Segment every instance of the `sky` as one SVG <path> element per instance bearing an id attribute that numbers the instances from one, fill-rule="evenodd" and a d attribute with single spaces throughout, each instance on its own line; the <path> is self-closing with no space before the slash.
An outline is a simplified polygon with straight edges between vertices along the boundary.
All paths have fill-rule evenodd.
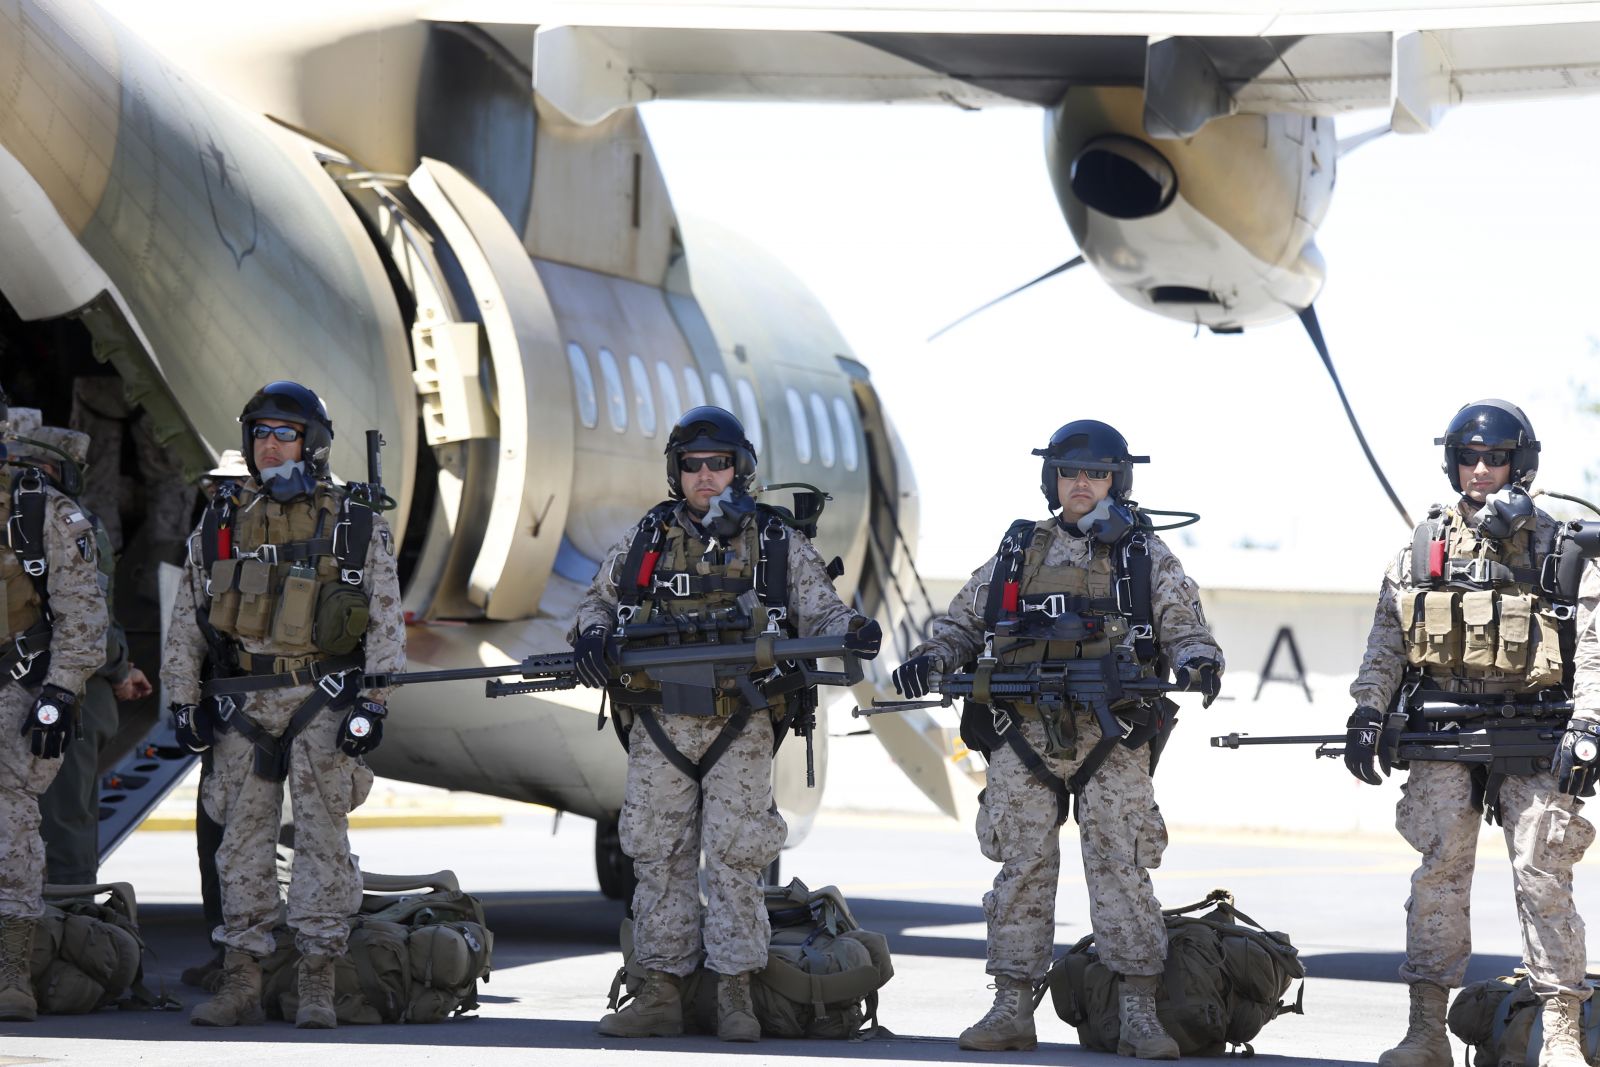
<path id="1" fill-rule="evenodd" d="M 1060 424 L 1085 416 L 1112 422 L 1152 464 L 1136 468 L 1135 497 L 1147 506 L 1202 512 L 1203 522 L 1170 537 L 1204 586 L 1258 564 L 1289 572 L 1377 575 L 1409 534 L 1368 469 L 1314 349 L 1294 320 L 1237 336 L 1213 336 L 1139 310 L 1115 295 L 1086 267 L 1042 284 L 929 343 L 925 338 L 950 320 L 1076 254 L 1043 166 L 1044 113 L 1027 107 L 972 112 L 925 106 L 717 104 L 669 102 L 642 108 L 676 208 L 741 231 L 783 260 L 821 301 L 868 367 L 914 462 L 923 503 L 919 565 L 932 577 L 962 576 L 986 559 L 1011 519 L 1045 514 L 1033 450 Z M 1497 394 L 1524 406 L 1545 446 L 1537 486 L 1585 495 L 1585 472 L 1600 474 L 1600 418 L 1579 415 L 1582 388 L 1600 395 L 1600 199 L 1600 99 L 1459 107 L 1431 135 L 1382 137 L 1341 160 L 1331 209 L 1317 237 L 1329 278 L 1316 306 L 1342 381 L 1376 454 L 1414 518 L 1451 494 L 1433 442 L 1462 403 Z M 1341 137 L 1381 124 L 1383 115 L 1341 117 Z"/>

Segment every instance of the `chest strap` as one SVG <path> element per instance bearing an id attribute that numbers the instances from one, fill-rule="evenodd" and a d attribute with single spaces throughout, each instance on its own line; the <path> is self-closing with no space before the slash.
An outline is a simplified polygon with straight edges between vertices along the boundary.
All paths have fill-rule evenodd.
<path id="1" fill-rule="evenodd" d="M 711 575 L 700 575 L 687 572 L 652 574 L 652 584 L 647 596 L 653 600 L 697 599 L 712 593 L 726 593 L 735 597 L 755 587 L 751 580 Z"/>

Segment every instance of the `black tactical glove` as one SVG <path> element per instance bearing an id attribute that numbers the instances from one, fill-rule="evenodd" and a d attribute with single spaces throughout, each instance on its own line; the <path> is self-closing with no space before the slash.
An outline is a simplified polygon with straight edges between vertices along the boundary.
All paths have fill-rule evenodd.
<path id="1" fill-rule="evenodd" d="M 29 736 L 32 754 L 37 758 L 58 759 L 72 739 L 77 717 L 77 698 L 72 692 L 51 684 L 44 684 L 28 715 L 24 718 L 20 734 Z"/>
<path id="2" fill-rule="evenodd" d="M 213 705 L 209 701 L 202 705 L 188 704 L 170 704 L 173 726 L 178 743 L 190 751 L 196 753 L 204 752 L 215 744 L 216 723 Z"/>
<path id="3" fill-rule="evenodd" d="M 893 672 L 892 681 L 896 692 L 908 699 L 916 699 L 926 695 L 930 690 L 931 675 L 935 663 L 933 655 L 923 654 L 904 663 Z"/>
<path id="4" fill-rule="evenodd" d="M 1209 708 L 1220 693 L 1221 677 L 1218 664 L 1210 658 L 1194 658 L 1178 668 L 1175 674 L 1175 683 L 1185 690 L 1203 693 L 1202 708 Z"/>
<path id="5" fill-rule="evenodd" d="M 603 688 L 610 682 L 611 668 L 615 661 L 610 627 L 596 623 L 584 631 L 573 642 L 574 660 L 577 676 L 582 685 L 593 688 Z"/>
<path id="6" fill-rule="evenodd" d="M 1344 754 L 1344 762 L 1348 770 L 1360 781 L 1373 785 L 1381 785 L 1383 780 L 1379 775 L 1374 765 L 1382 719 L 1381 713 L 1372 708 L 1358 707 L 1347 723 L 1347 735 Z"/>
<path id="7" fill-rule="evenodd" d="M 350 757 L 362 756 L 377 748 L 381 742 L 383 733 L 383 721 L 387 713 L 385 705 L 366 698 L 360 698 L 354 702 L 341 724 L 337 742 L 338 749 Z"/>
<path id="8" fill-rule="evenodd" d="M 878 655 L 882 639 L 882 629 L 877 621 L 869 618 L 857 617 L 852 623 L 852 628 L 844 637 L 844 646 L 857 654 L 857 658 L 870 661 Z"/>
<path id="9" fill-rule="evenodd" d="M 1597 764 L 1600 764 L 1600 726 L 1590 722 L 1574 720 L 1570 723 L 1557 748 L 1555 759 L 1555 768 L 1560 793 L 1575 796 L 1590 796 L 1595 793 Z"/>

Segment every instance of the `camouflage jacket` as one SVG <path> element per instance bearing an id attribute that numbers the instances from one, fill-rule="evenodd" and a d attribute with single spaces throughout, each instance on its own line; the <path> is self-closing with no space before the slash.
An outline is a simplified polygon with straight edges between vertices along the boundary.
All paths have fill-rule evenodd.
<path id="1" fill-rule="evenodd" d="M 1349 691 L 1357 706 L 1383 711 L 1389 708 L 1400 688 L 1407 662 L 1406 647 L 1406 631 L 1409 620 L 1401 619 L 1400 593 L 1411 584 L 1412 546 L 1408 543 L 1396 555 L 1387 568 L 1381 586 L 1366 649 L 1359 671 Z M 1559 522 L 1542 510 L 1535 508 L 1536 524 L 1533 534 L 1535 544 L 1549 544 Z M 1458 513 L 1468 520 L 1476 513 L 1476 507 L 1461 508 Z"/>
<path id="2" fill-rule="evenodd" d="M 804 534 L 791 529 L 788 539 L 788 602 L 789 620 L 800 637 L 839 635 L 849 632 L 851 621 L 859 616 L 839 598 L 818 551 Z M 595 624 L 614 626 L 618 600 L 617 579 L 639 526 L 635 526 L 609 550 L 587 593 L 579 605 L 568 640 Z M 673 513 L 673 520 L 692 537 L 700 538 L 684 504 L 680 503 Z M 735 560 L 747 562 L 748 547 L 753 538 L 741 536 L 734 543 L 736 553 Z"/>
<path id="3" fill-rule="evenodd" d="M 369 599 L 369 625 L 364 637 L 365 673 L 396 672 L 405 668 L 405 627 L 392 532 L 382 515 L 374 515 L 362 586 Z M 196 610 L 204 605 L 204 575 L 198 546 L 201 530 L 198 526 L 189 538 L 189 549 L 162 652 L 161 677 L 172 702 L 185 705 L 199 702 L 201 669 L 210 652 L 196 620 Z M 240 646 L 251 653 L 277 654 L 270 640 L 240 640 Z M 363 691 L 364 696 L 379 701 L 386 699 L 388 689 Z M 258 490 L 253 479 L 243 484 L 247 497 Z"/>
<path id="4" fill-rule="evenodd" d="M 1581 582 L 1576 622 L 1577 634 L 1574 668 L 1574 717 L 1600 724 L 1600 560 L 1591 560 L 1585 566 Z"/>
<path id="5" fill-rule="evenodd" d="M 87 679 L 106 662 L 107 603 L 101 589 L 94 529 L 89 517 L 76 503 L 53 488 L 46 488 L 44 535 L 49 605 L 54 618 L 50 646 L 50 664 L 44 682 L 81 695 Z M 10 493 L 10 481 L 0 477 L 0 491 Z"/>
<path id="6" fill-rule="evenodd" d="M 1149 539 L 1151 564 L 1152 612 L 1156 636 L 1174 667 L 1199 659 L 1214 660 L 1220 672 L 1226 662 L 1205 621 L 1196 583 L 1186 575 L 1180 562 L 1158 535 L 1150 534 Z M 998 559 L 996 554 L 976 570 L 952 600 L 946 613 L 930 621 L 928 639 L 910 651 L 910 658 L 929 653 L 938 660 L 940 671 L 953 670 L 974 659 L 983 649 L 985 630 L 981 593 L 988 584 Z M 1045 551 L 1044 568 L 1089 565 L 1096 543 L 1090 538 L 1074 535 L 1056 522 L 1052 524 L 1052 539 Z M 1124 644 L 1131 644 L 1131 635 L 1124 639 Z"/>

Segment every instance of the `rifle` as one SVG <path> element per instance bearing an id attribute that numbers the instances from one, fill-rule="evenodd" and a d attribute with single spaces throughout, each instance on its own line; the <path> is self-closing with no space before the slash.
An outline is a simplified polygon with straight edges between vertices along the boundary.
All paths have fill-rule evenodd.
<path id="1" fill-rule="evenodd" d="M 846 647 L 844 635 L 789 639 L 773 633 L 746 640 L 622 649 L 613 668 L 612 685 L 626 687 L 633 675 L 644 673 L 660 685 L 663 713 L 705 714 L 719 692 L 736 687 L 755 710 L 772 706 L 772 697 L 818 685 L 852 686 L 864 677 L 856 653 Z M 430 671 L 366 674 L 360 684 L 366 689 L 438 682 L 486 679 L 485 692 L 488 698 L 573 689 L 579 684 L 572 652 L 533 654 L 518 663 Z M 795 732 L 806 739 L 807 784 L 814 785 L 813 714 L 801 713 L 794 723 Z M 682 632 L 685 624 L 677 621 L 629 626 L 629 638 L 659 637 Z M 704 620 L 706 630 L 749 628 L 748 616 L 729 616 Z M 821 671 L 810 662 L 822 658 L 842 658 L 844 671 Z"/>
<path id="2" fill-rule="evenodd" d="M 381 449 L 386 443 L 380 430 L 372 429 L 365 432 L 367 458 L 367 481 L 363 483 L 351 483 L 346 487 L 352 499 L 375 511 L 387 511 L 398 507 L 397 502 L 386 493 L 382 484 Z"/>
<path id="3" fill-rule="evenodd" d="M 1391 762 L 1459 762 L 1483 767 L 1488 777 L 1484 785 L 1483 807 L 1486 819 L 1496 822 L 1499 781 L 1508 775 L 1524 776 L 1549 771 L 1572 709 L 1572 702 L 1549 702 L 1534 704 L 1474 703 L 1469 695 L 1461 696 L 1465 703 L 1426 702 L 1410 710 L 1408 720 L 1424 727 L 1445 722 L 1453 725 L 1387 734 L 1383 742 L 1389 749 Z M 1316 758 L 1343 758 L 1347 734 L 1252 737 L 1246 734 L 1233 733 L 1210 738 L 1211 747 L 1232 749 L 1260 745 L 1316 744 Z M 1406 712 L 1391 712 L 1392 718 Z"/>

